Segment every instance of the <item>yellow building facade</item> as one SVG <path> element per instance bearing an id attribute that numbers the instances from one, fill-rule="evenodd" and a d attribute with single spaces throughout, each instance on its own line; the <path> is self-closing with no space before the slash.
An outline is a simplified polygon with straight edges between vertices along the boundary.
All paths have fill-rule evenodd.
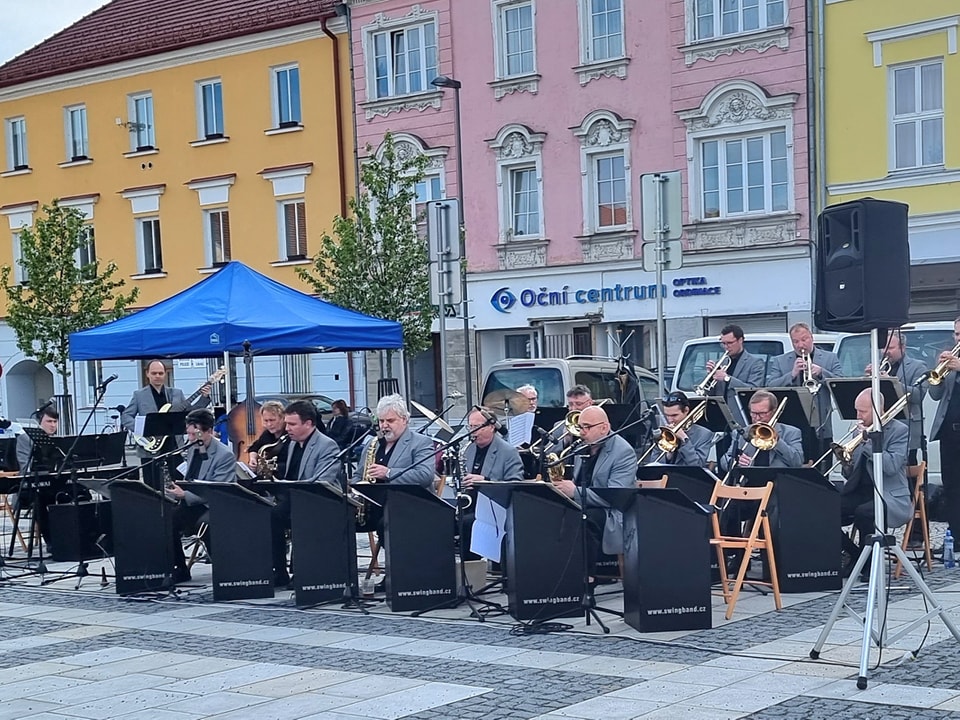
<path id="1" fill-rule="evenodd" d="M 206 9 L 222 7 L 224 28 L 216 37 L 217 17 L 198 18 L 196 8 L 162 11 L 184 13 L 186 17 L 168 16 L 124 30 L 124 12 L 145 12 L 144 0 L 116 0 L 67 29 L 0 68 L 0 258 L 0 265 L 17 266 L 19 229 L 32 223 L 54 198 L 83 212 L 91 229 L 92 250 L 102 262 L 115 261 L 127 285 L 141 288 L 137 306 L 149 306 L 191 286 L 229 260 L 238 260 L 292 287 L 308 291 L 294 269 L 308 263 L 354 190 L 352 102 L 349 69 L 350 48 L 345 23 L 332 12 L 332 3 L 283 0 L 283 13 L 269 0 L 211 3 Z M 34 406 L 35 398 L 63 390 L 17 351 L 11 330 L 0 324 L 0 361 L 8 371 L 22 363 L 30 372 L 3 378 L 6 405 Z M 152 31 L 148 49 L 108 63 L 96 58 L 116 55 L 102 40 L 110 28 L 133 47 Z M 196 42 L 183 41 L 200 22 L 208 29 Z M 138 372 L 119 389 L 121 396 L 142 380 Z M 260 12 L 263 19 L 245 20 Z"/>
<path id="2" fill-rule="evenodd" d="M 911 315 L 915 320 L 952 319 L 960 313 L 960 89 L 960 55 L 958 51 L 959 5 L 941 0 L 828 0 L 820 3 L 824 12 L 820 99 L 822 127 L 820 151 L 825 165 L 826 205 L 867 197 L 904 202 L 910 207 Z"/>

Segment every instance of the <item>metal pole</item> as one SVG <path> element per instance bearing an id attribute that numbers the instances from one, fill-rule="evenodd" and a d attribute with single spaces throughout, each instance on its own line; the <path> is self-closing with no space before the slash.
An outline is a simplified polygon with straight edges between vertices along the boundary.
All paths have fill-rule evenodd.
<path id="1" fill-rule="evenodd" d="M 665 379 L 666 354 L 665 339 L 665 330 L 662 287 L 663 283 L 663 267 L 666 262 L 665 256 L 667 251 L 665 240 L 667 230 L 664 216 L 665 204 L 664 195 L 667 177 L 657 174 L 655 178 L 657 183 L 656 202 L 656 289 L 657 311 L 657 371 L 659 392 L 663 391 Z"/>
<path id="2" fill-rule="evenodd" d="M 448 294 L 446 266 L 449 262 L 449 243 L 445 232 L 447 224 L 441 221 L 437 223 L 437 284 L 439 300 L 440 371 L 440 396 L 437 400 L 439 408 L 443 408 L 449 391 L 447 368 L 446 311 Z M 444 215 L 448 212 L 448 208 L 440 208 L 437 212 Z"/>
<path id="3" fill-rule="evenodd" d="M 468 408 L 473 406 L 473 388 L 472 367 L 470 347 L 470 332 L 467 288 L 464 207 L 463 172 L 461 118 L 460 88 L 459 84 L 454 88 L 455 112 L 455 132 L 457 147 L 457 158 L 459 221 L 460 265 L 459 271 L 461 281 L 464 354 L 465 384 L 465 401 Z M 445 388 L 442 406 L 448 392 Z"/>

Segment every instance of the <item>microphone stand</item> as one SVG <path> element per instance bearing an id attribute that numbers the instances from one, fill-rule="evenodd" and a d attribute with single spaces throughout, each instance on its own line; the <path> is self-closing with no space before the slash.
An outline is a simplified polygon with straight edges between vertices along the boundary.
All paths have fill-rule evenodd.
<path id="1" fill-rule="evenodd" d="M 27 571 L 23 575 L 38 575 L 42 577 L 48 572 L 43 555 L 43 537 L 39 525 L 39 515 L 41 506 L 39 470 L 37 466 L 38 444 L 31 436 L 31 450 L 28 471 L 24 473 L 19 495 L 23 495 L 25 489 L 31 500 L 31 518 L 25 564 L 22 568 Z M 14 516 L 8 557 L 12 558 L 22 507 L 22 503 L 18 501 Z M 38 562 L 35 569 L 30 569 L 30 564 L 33 560 L 34 538 L 37 537 Z M 48 444 L 52 447 L 52 439 Z"/>
<path id="2" fill-rule="evenodd" d="M 372 606 L 377 601 L 365 601 L 362 597 L 359 587 L 358 569 L 351 559 L 356 557 L 355 541 L 357 516 L 355 510 L 351 506 L 348 498 L 352 471 L 350 458 L 355 447 L 361 444 L 368 436 L 373 435 L 371 442 L 376 442 L 375 430 L 371 428 L 339 453 L 337 459 L 343 463 L 343 481 L 341 486 L 342 508 L 344 519 L 344 534 L 343 547 L 348 550 L 343 553 L 345 568 L 346 585 L 343 592 L 341 609 L 356 609 L 365 615 L 369 614 L 368 607 Z M 349 552 L 350 542 L 350 527 L 354 530 L 354 541 L 353 552 Z"/>

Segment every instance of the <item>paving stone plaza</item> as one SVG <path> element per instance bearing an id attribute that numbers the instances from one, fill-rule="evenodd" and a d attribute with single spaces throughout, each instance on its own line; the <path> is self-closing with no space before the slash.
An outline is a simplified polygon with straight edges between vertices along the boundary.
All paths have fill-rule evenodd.
<path id="1" fill-rule="evenodd" d="M 111 573 L 109 561 L 93 562 L 79 589 L 74 575 L 47 584 L 8 565 L 0 589 L 0 720 L 126 719 L 187 720 L 202 718 L 261 720 L 391 718 L 574 718 L 617 719 L 826 718 L 960 718 L 960 646 L 937 618 L 878 653 L 872 650 L 868 689 L 856 689 L 862 631 L 851 616 L 836 623 L 817 663 L 808 654 L 836 601 L 837 593 L 784 595 L 784 610 L 774 612 L 772 598 L 745 590 L 731 622 L 725 621 L 722 597 L 714 598 L 712 630 L 641 635 L 616 617 L 604 615 L 610 635 L 579 618 L 559 620 L 567 629 L 533 635 L 507 615 L 472 620 L 465 605 L 416 617 L 392 613 L 381 601 L 366 615 L 336 606 L 296 610 L 290 591 L 279 591 L 271 601 L 217 603 L 212 600 L 211 565 L 195 564 L 192 581 L 172 595 L 120 598 L 109 583 L 101 587 L 101 568 Z M 890 589 L 887 626 L 892 632 L 925 613 L 923 599 L 905 577 Z M 924 577 L 956 622 L 960 617 L 960 570 L 937 567 Z M 621 608 L 620 595 L 600 595 L 602 606 Z M 73 570 L 73 564 L 51 563 L 50 571 Z M 865 584 L 852 602 L 863 607 Z"/>

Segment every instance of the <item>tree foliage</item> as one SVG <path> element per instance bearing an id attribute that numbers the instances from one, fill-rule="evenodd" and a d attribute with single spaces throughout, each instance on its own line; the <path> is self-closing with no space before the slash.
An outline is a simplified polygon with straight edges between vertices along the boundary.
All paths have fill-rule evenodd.
<path id="1" fill-rule="evenodd" d="M 335 217 L 332 234 L 323 233 L 320 251 L 314 256 L 312 265 L 296 271 L 319 295 L 338 305 L 380 318 L 398 321 L 402 324 L 405 350 L 409 357 L 428 348 L 431 341 L 431 325 L 435 312 L 430 299 L 429 259 L 427 241 L 418 232 L 412 209 L 416 198 L 416 186 L 423 178 L 427 159 L 424 155 L 400 152 L 389 133 L 385 136 L 380 157 L 371 156 L 361 167 L 361 190 L 359 197 L 350 199 L 350 217 Z"/>
<path id="2" fill-rule="evenodd" d="M 51 205 L 43 207 L 43 217 L 36 220 L 34 227 L 21 230 L 19 234 L 20 256 L 18 263 L 27 282 L 19 284 L 12 282 L 13 268 L 5 264 L 0 272 L 7 299 L 7 321 L 16 334 L 18 347 L 26 356 L 34 358 L 43 365 L 52 364 L 67 388 L 70 333 L 89 328 L 120 317 L 139 295 L 137 287 L 127 294 L 117 292 L 125 285 L 124 279 L 113 279 L 118 267 L 112 261 L 102 266 L 95 258 L 90 262 L 80 263 L 81 250 L 89 251 L 92 239 L 84 225 L 84 217 L 77 209 L 61 207 L 55 199 Z"/>

